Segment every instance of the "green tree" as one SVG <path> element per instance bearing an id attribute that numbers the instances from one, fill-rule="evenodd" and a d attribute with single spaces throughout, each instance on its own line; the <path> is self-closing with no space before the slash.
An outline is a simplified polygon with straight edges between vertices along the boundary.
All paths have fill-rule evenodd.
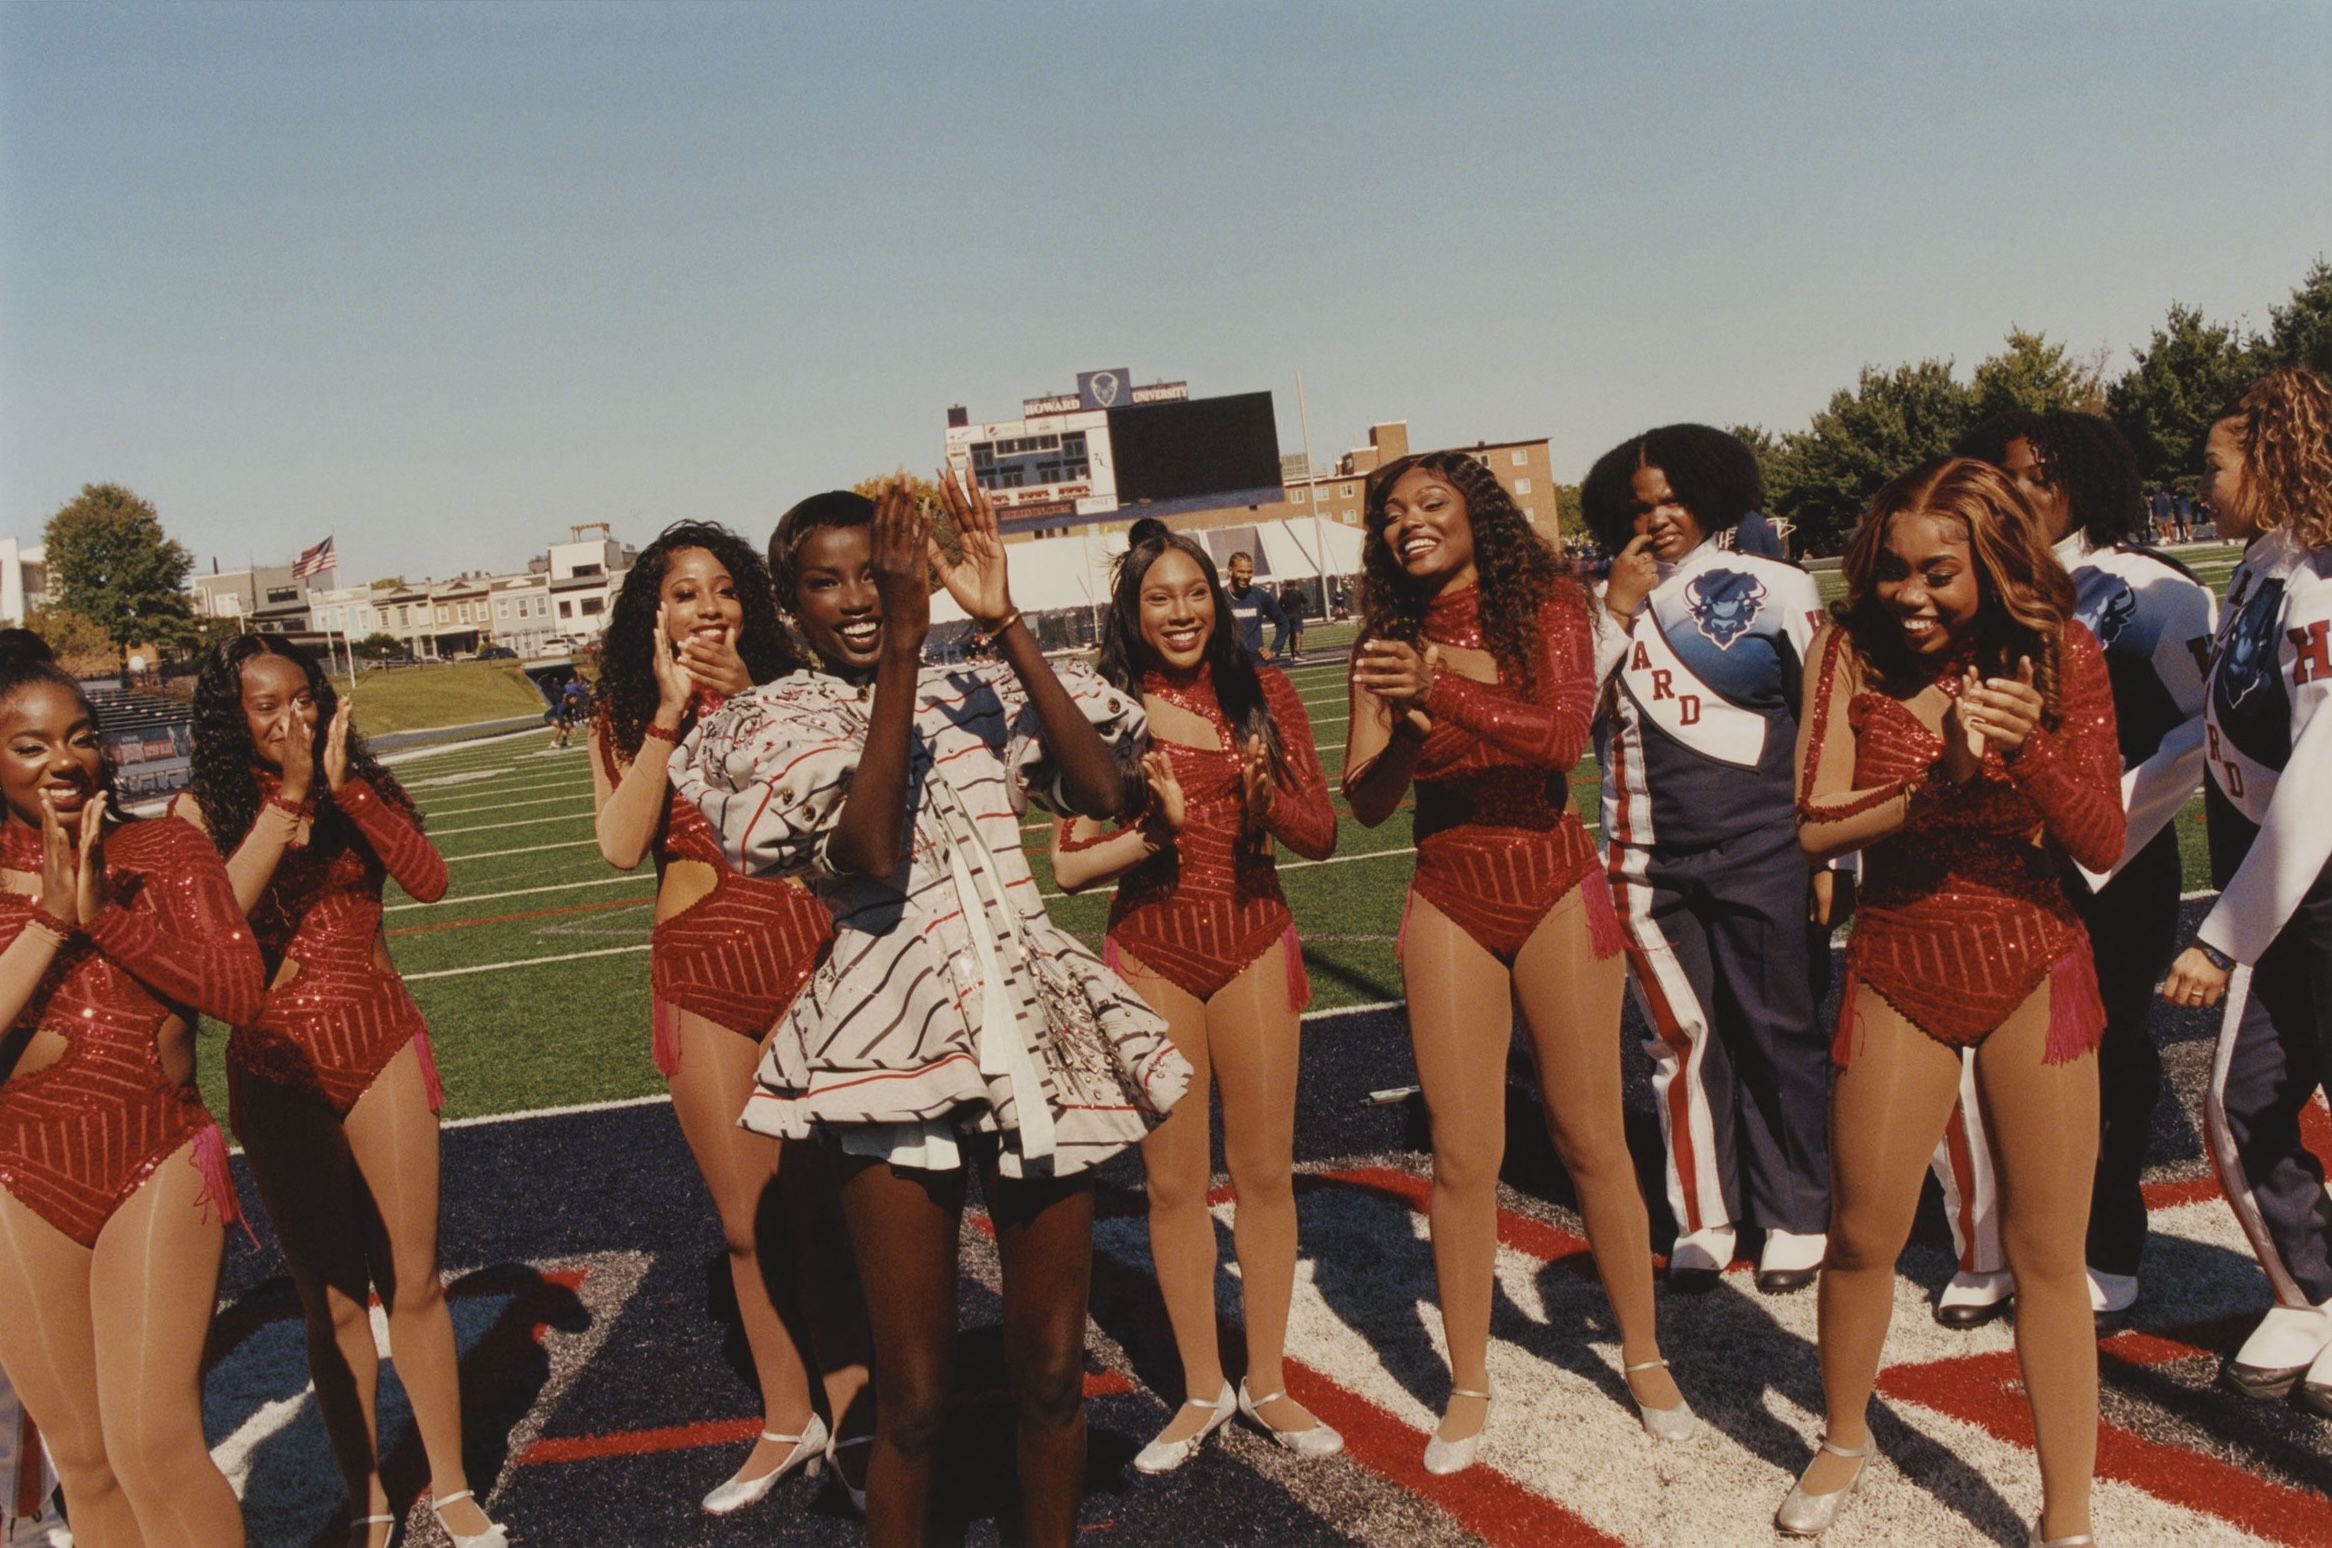
<path id="1" fill-rule="evenodd" d="M 2136 365 L 2107 389 L 2107 413 L 2131 444 L 2142 480 L 2151 483 L 2190 485 L 2199 464 L 2201 443 L 2215 413 L 2264 367 L 2262 340 L 2205 319 L 2199 309 L 2173 302 L 2164 325 L 2153 331 L 2148 345 L 2136 351 Z"/>
<path id="2" fill-rule="evenodd" d="M 2319 256 L 2286 305 L 2271 308 L 2271 327 L 2266 349 L 2274 365 L 2301 363 L 2332 377 L 2332 263 Z"/>
<path id="3" fill-rule="evenodd" d="M 60 666 L 77 677 L 101 677 L 119 669 L 117 647 L 102 625 L 82 614 L 62 605 L 49 605 L 29 611 L 23 626 L 45 640 Z"/>
<path id="4" fill-rule="evenodd" d="M 2004 339 L 2005 349 L 1979 363 L 1973 374 L 1971 389 L 1974 416 L 1977 420 L 2011 410 L 2042 412 L 2058 409 L 2093 409 L 2102 399 L 2101 367 L 2096 363 L 2071 354 L 2064 345 L 2050 342 L 2043 333 L 2012 326 Z"/>
<path id="5" fill-rule="evenodd" d="M 1838 391 L 1803 431 L 1784 435 L 1770 466 L 1768 500 L 1772 510 L 1792 523 L 1806 553 L 1837 552 L 1871 496 L 1892 477 L 1915 464 L 1946 453 L 1954 439 L 1974 422 L 1973 391 L 1954 378 L 1951 361 L 1931 359 L 1886 370 L 1866 365 L 1853 389 Z"/>
<path id="6" fill-rule="evenodd" d="M 355 642 L 350 648 L 357 657 L 370 660 L 385 660 L 401 658 L 405 653 L 405 645 L 394 636 L 384 632 L 375 632 L 362 641 Z"/>
<path id="7" fill-rule="evenodd" d="M 191 612 L 181 588 L 193 561 L 189 552 L 164 532 L 154 507 L 130 490 L 114 484 L 92 484 L 52 516 L 43 534 L 50 587 L 59 605 L 95 621 L 113 642 L 118 660 L 131 643 L 185 644 L 191 635 Z"/>
<path id="8" fill-rule="evenodd" d="M 1584 539 L 1586 531 L 1580 485 L 1558 483 L 1555 489 L 1559 532 L 1567 539 Z"/>
<path id="9" fill-rule="evenodd" d="M 1765 492 L 1765 507 L 1770 511 L 1777 479 L 1781 452 L 1781 442 L 1772 432 L 1760 426 L 1736 424 L 1726 427 L 1727 432 L 1748 446 L 1755 456 L 1759 470 L 1761 484 Z"/>

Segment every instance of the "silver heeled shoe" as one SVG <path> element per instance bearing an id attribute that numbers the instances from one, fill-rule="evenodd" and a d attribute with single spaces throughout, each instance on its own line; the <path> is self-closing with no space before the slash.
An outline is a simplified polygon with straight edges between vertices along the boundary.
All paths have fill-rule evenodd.
<path id="1" fill-rule="evenodd" d="M 711 1515 L 725 1515 L 754 1504 L 766 1496 L 785 1475 L 799 1467 L 806 1477 L 815 1478 L 825 1457 L 829 1434 L 822 1417 L 813 1412 L 800 1435 L 787 1435 L 764 1431 L 760 1439 L 775 1443 L 791 1443 L 792 1449 L 776 1469 L 749 1480 L 735 1476 L 710 1491 L 702 1501 L 702 1510 Z"/>
<path id="2" fill-rule="evenodd" d="M 1183 1406 L 1207 1410 L 1211 1414 L 1198 1431 L 1187 1437 L 1174 1441 L 1153 1440 L 1138 1453 L 1133 1463 L 1136 1470 L 1151 1475 L 1164 1474 L 1178 1469 L 1197 1453 L 1204 1441 L 1229 1420 L 1235 1410 L 1232 1386 L 1225 1380 L 1215 1401 L 1210 1403 L 1195 1398 L 1187 1400 Z"/>
<path id="3" fill-rule="evenodd" d="M 1284 1388 L 1257 1399 L 1251 1398 L 1243 1377 L 1237 1395 L 1239 1411 L 1260 1428 L 1278 1445 L 1307 1458 L 1318 1458 L 1335 1454 L 1344 1448 L 1344 1440 L 1340 1433 L 1315 1416 L 1312 1426 L 1299 1430 L 1282 1430 L 1271 1425 L 1259 1412 L 1261 1406 L 1285 1396 Z"/>
<path id="4" fill-rule="evenodd" d="M 2031 1529 L 2027 1548 L 2095 1548 L 2096 1538 L 2090 1532 L 2055 1538 L 2043 1538 L 2037 1517 Z"/>
<path id="5" fill-rule="evenodd" d="M 1832 1524 L 1845 1501 L 1860 1483 L 1875 1447 L 1869 1443 L 1859 1449 L 1839 1448 L 1825 1437 L 1819 1449 L 1856 1461 L 1856 1466 L 1845 1486 L 1838 1490 L 1819 1494 L 1808 1493 L 1803 1486 L 1803 1477 L 1795 1484 L 1775 1515 L 1775 1527 L 1782 1535 L 1805 1538 L 1817 1537 Z"/>
<path id="6" fill-rule="evenodd" d="M 1687 1400 L 1671 1408 L 1652 1408 L 1637 1400 L 1641 1422 L 1647 1433 L 1662 1442 L 1678 1442 L 1688 1439 L 1697 1429 L 1697 1419 Z M 1669 1360 L 1661 1358 L 1623 1366 L 1623 1378 L 1643 1370 L 1668 1367 Z M 1630 1397 L 1635 1397 L 1630 1385 Z"/>
<path id="7" fill-rule="evenodd" d="M 1437 1475 L 1450 1475 L 1464 1470 L 1473 1464 L 1481 1437 L 1490 1421 L 1487 1406 L 1495 1401 L 1496 1383 L 1492 1378 L 1486 1390 L 1451 1388 L 1451 1398 L 1469 1397 L 1483 1400 L 1486 1406 L 1482 1426 L 1475 1434 L 1459 1441 L 1445 1441 L 1437 1431 L 1428 1441 L 1424 1458 L 1425 1471 Z"/>
<path id="8" fill-rule="evenodd" d="M 465 1499 L 475 1500 L 474 1491 L 464 1488 L 440 1500 L 432 1499 L 431 1512 L 456 1548 L 511 1548 L 506 1528 L 490 1521 L 486 1530 L 473 1534 L 464 1534 L 456 1531 L 444 1521 L 443 1508 Z"/>
<path id="9" fill-rule="evenodd" d="M 839 1451 L 861 1447 L 871 1447 L 875 1436 L 870 1432 L 841 1439 L 830 1435 L 824 1449 L 824 1460 L 857 1513 L 863 1517 L 866 1511 L 867 1489 L 851 1484 L 836 1459 Z"/>
<path id="10" fill-rule="evenodd" d="M 377 1514 L 351 1519 L 349 1526 L 349 1548 L 370 1548 L 371 1538 L 369 1528 L 374 1525 L 387 1524 L 394 1528 L 399 1520 L 397 1516 L 389 1514 Z"/>

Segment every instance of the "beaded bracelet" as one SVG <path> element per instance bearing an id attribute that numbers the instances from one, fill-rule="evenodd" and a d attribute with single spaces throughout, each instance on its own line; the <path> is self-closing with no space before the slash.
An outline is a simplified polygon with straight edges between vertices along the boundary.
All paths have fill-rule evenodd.
<path id="1" fill-rule="evenodd" d="M 312 799 L 296 803 L 284 797 L 279 793 L 269 795 L 264 804 L 288 813 L 296 822 L 309 819 L 314 814 L 314 803 Z"/>
<path id="2" fill-rule="evenodd" d="M 676 745 L 682 735 L 677 727 L 667 728 L 651 720 L 643 729 L 642 736 L 644 740 L 651 738 L 668 742 Z"/>

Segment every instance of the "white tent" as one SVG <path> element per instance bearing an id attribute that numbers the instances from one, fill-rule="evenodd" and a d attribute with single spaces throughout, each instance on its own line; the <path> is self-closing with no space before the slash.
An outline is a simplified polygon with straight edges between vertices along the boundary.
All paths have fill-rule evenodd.
<path id="1" fill-rule="evenodd" d="M 1317 521 L 1308 518 L 1259 524 L 1257 538 L 1263 549 L 1268 576 L 1276 581 L 1357 574 L 1362 568 L 1362 530 L 1339 522 Z"/>
<path id="2" fill-rule="evenodd" d="M 1127 547 L 1125 533 L 1094 534 L 1089 530 L 1081 534 L 1010 544 L 1007 553 L 1014 604 L 1025 612 L 1036 613 L 1108 607 L 1112 560 Z M 1315 523 L 1306 519 L 1260 523 L 1254 529 L 1262 553 L 1261 571 L 1271 582 L 1312 579 L 1324 572 L 1315 559 Z M 1361 571 L 1362 535 L 1359 528 L 1322 520 L 1316 530 L 1326 556 L 1325 575 L 1349 576 Z M 960 622 L 965 616 L 943 589 L 931 598 L 934 623 Z"/>

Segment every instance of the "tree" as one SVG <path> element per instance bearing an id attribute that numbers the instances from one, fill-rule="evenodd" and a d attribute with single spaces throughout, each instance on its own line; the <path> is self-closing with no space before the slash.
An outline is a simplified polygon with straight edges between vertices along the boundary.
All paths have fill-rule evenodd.
<path id="1" fill-rule="evenodd" d="M 1770 510 L 1778 474 L 1781 444 L 1773 433 L 1760 426 L 1736 424 L 1725 428 L 1728 433 L 1748 446 L 1756 458 L 1762 486 L 1765 492 L 1765 508 Z"/>
<path id="2" fill-rule="evenodd" d="M 61 668 L 78 677 L 101 677 L 117 671 L 119 663 L 118 649 L 101 624 L 60 604 L 30 610 L 23 626 L 45 640 Z"/>
<path id="3" fill-rule="evenodd" d="M 406 646 L 394 636 L 384 632 L 375 632 L 362 641 L 355 642 L 350 648 L 357 657 L 370 660 L 401 659 L 406 653 Z"/>
<path id="4" fill-rule="evenodd" d="M 1567 539 L 1584 539 L 1586 530 L 1580 485 L 1558 483 L 1555 487 L 1558 531 Z"/>
<path id="5" fill-rule="evenodd" d="M 2102 365 L 2092 359 L 2073 356 L 2063 345 L 2050 342 L 2043 333 L 2012 326 L 2005 337 L 2003 352 L 1987 358 L 1974 369 L 1971 390 L 1975 420 L 2014 410 L 2042 412 L 2058 409 L 2093 409 L 2102 402 Z"/>
<path id="6" fill-rule="evenodd" d="M 1891 478 L 1915 464 L 1944 454 L 1975 419 L 1972 390 L 1955 379 L 1950 361 L 1931 359 L 1886 371 L 1866 365 L 1854 390 L 1839 390 L 1803 431 L 1785 434 L 1771 465 L 1768 502 L 1773 512 L 1791 521 L 1807 553 L 1837 552 L 1871 496 Z"/>
<path id="7" fill-rule="evenodd" d="M 2271 365 L 2303 364 L 2332 377 L 2332 264 L 2320 256 L 2292 294 L 2289 304 L 2271 308 L 2271 327 L 2267 347 Z"/>
<path id="8" fill-rule="evenodd" d="M 2152 484 L 2190 484 L 2199 466 L 2201 443 L 2216 412 L 2266 367 L 2262 340 L 2239 335 L 2233 327 L 2208 322 L 2197 308 L 2173 302 L 2163 326 L 2153 330 L 2149 344 L 2136 352 L 2136 365 L 2107 389 L 2107 413 L 2131 444 L 2142 480 Z"/>
<path id="9" fill-rule="evenodd" d="M 191 635 L 191 612 L 181 588 L 193 561 L 186 549 L 165 534 L 153 506 L 130 490 L 113 484 L 92 484 L 52 516 L 44 533 L 46 568 L 56 604 L 96 622 L 114 644 L 118 664 L 130 644 L 145 641 L 182 645 Z"/>

